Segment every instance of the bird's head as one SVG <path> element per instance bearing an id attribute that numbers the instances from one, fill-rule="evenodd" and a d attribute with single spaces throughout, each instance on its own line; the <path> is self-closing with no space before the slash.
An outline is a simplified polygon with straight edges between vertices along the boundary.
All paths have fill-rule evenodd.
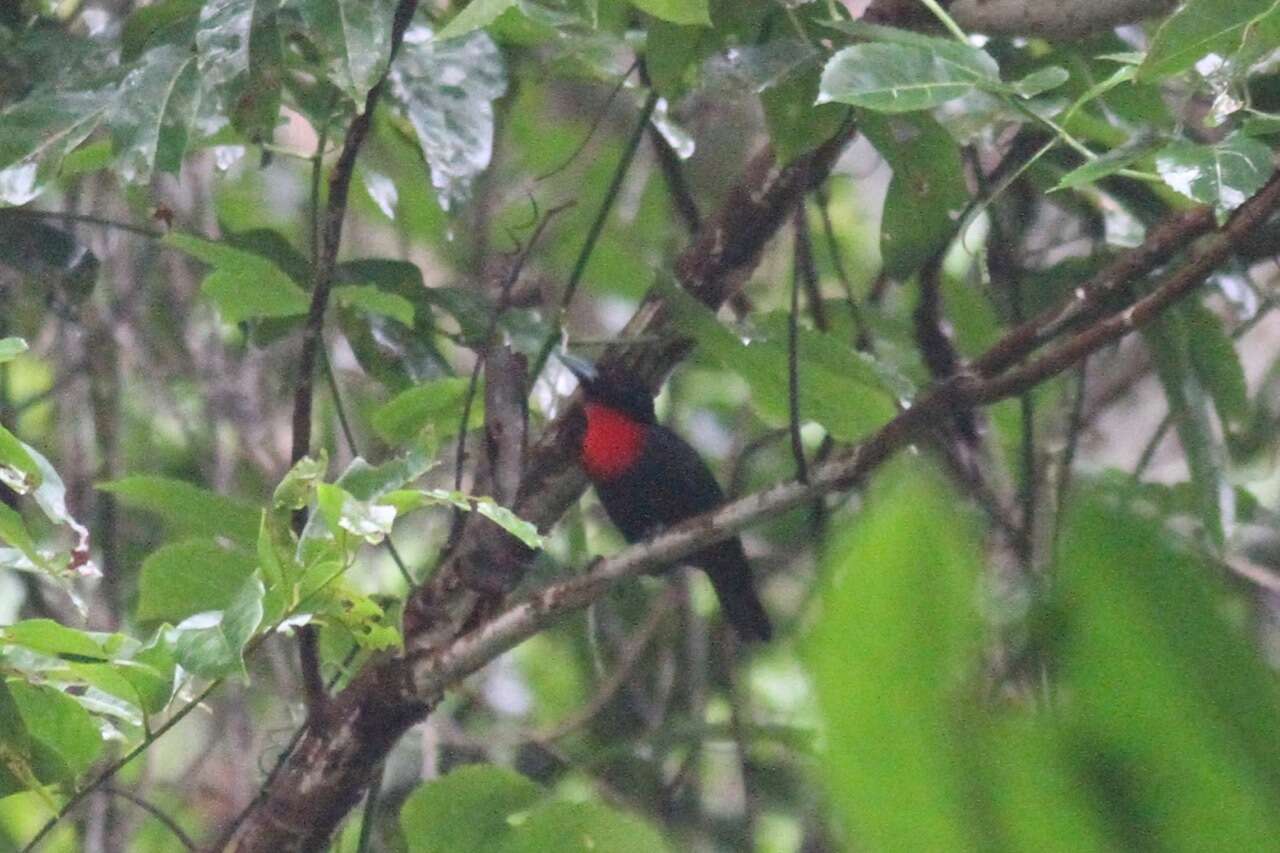
<path id="1" fill-rule="evenodd" d="M 639 423 L 650 424 L 656 421 L 653 403 L 653 395 L 639 377 L 625 368 L 614 365 L 599 367 L 587 360 L 571 354 L 558 352 L 557 357 L 578 380 L 588 403 L 605 406 L 618 412 Z"/>

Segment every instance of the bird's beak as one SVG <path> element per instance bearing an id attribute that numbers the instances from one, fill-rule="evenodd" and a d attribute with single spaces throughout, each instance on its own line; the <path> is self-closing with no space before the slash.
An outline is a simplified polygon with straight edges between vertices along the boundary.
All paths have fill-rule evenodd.
<path id="1" fill-rule="evenodd" d="M 576 378 L 584 388 L 594 382 L 599 377 L 599 373 L 595 365 L 584 359 L 566 352 L 557 351 L 555 355 Z"/>

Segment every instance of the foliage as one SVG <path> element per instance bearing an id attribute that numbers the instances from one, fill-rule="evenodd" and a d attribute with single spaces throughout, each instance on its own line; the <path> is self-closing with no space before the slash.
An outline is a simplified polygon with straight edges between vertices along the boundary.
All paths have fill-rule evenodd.
<path id="1" fill-rule="evenodd" d="M 1246 234 L 1229 231 L 1274 178 L 1280 119 L 1280 7 L 1272 0 L 1186 0 L 1162 17 L 1070 41 L 966 33 L 944 3 L 874 3 L 864 19 L 836 0 L 477 0 L 416 6 L 387 0 L 171 0 L 111 6 L 26 1 L 0 10 L 0 847 L 76 850 L 111 826 L 109 849 L 171 850 L 184 833 L 210 844 L 254 793 L 321 690 L 375 690 L 384 662 L 427 657 L 442 668 L 482 646 L 484 669 L 444 697 L 419 697 L 427 735 L 381 746 L 379 784 L 333 840 L 333 850 L 957 850 L 1268 849 L 1280 825 L 1279 694 L 1271 649 L 1280 623 L 1277 497 L 1274 212 Z M 595 348 L 602 337 L 625 346 L 593 351 L 648 367 L 690 353 L 657 402 L 661 416 L 697 444 L 735 497 L 807 474 L 825 492 L 787 501 L 745 534 L 780 639 L 764 649 L 736 647 L 700 574 L 625 581 L 594 592 L 583 616 L 529 592 L 574 578 L 621 542 L 591 500 L 559 517 L 579 486 L 563 454 L 567 378 L 549 355 L 555 347 Z M 1015 365 L 1048 366 L 979 413 L 951 410 L 912 432 L 896 430 L 960 375 L 985 352 L 1036 316 L 1049 318 Z M 1064 347 L 1151 297 L 1208 251 L 1212 231 L 1230 243 L 1203 287 L 1163 304 L 1138 335 Z M 459 635 L 421 620 L 421 596 L 455 596 L 463 582 L 440 573 L 468 534 L 478 572 L 510 586 L 475 585 Z M 529 599 L 558 617 L 508 654 L 484 633 Z M 753 189 L 797 167 L 806 184 L 774 210 Z M 821 476 L 823 460 L 855 458 L 857 442 L 871 461 L 857 482 Z M 518 489 L 504 481 L 500 455 L 514 447 L 534 461 Z M 730 317 L 707 286 L 708 257 L 724 265 L 713 285 L 741 289 Z M 1150 259 L 1117 282 L 1107 277 L 1141 243 Z M 502 346 L 527 377 L 493 367 Z M 617 331 L 636 309 L 654 324 Z"/>

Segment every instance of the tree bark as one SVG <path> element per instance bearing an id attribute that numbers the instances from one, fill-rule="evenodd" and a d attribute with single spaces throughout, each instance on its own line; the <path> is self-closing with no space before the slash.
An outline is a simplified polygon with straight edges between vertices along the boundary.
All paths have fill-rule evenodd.
<path id="1" fill-rule="evenodd" d="M 943 4 L 959 25 L 966 30 L 993 35 L 1025 36 L 1059 40 L 1082 37 L 1171 12 L 1178 0 L 953 0 Z M 912 28 L 937 26 L 937 19 L 917 0 L 873 0 L 864 16 L 866 21 Z"/>

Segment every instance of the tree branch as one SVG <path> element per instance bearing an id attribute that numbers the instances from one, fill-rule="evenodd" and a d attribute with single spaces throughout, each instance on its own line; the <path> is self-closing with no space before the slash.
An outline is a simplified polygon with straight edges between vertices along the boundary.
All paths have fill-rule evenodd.
<path id="1" fill-rule="evenodd" d="M 952 0 L 947 10 L 962 28 L 994 35 L 1032 36 L 1053 39 L 1077 38 L 1171 12 L 1177 0 Z M 931 28 L 938 24 L 931 13 L 917 0 L 874 0 L 863 17 L 869 22 L 914 28 Z"/>

